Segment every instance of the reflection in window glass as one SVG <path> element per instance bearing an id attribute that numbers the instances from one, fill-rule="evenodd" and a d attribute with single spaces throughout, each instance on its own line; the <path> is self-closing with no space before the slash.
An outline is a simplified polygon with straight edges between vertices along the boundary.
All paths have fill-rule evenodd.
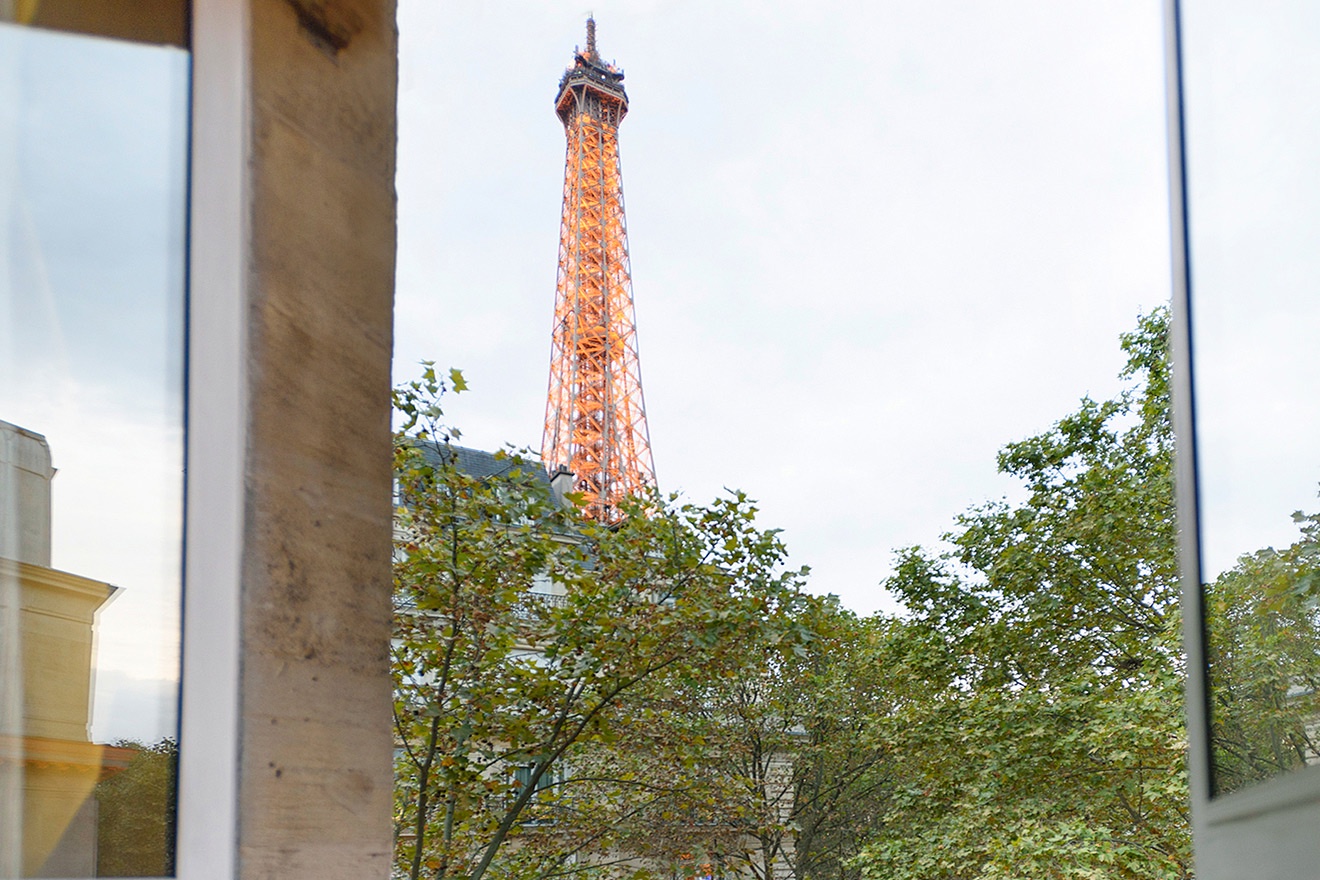
<path id="1" fill-rule="evenodd" d="M 1281 0 L 1253 6 L 1224 0 L 1185 3 L 1185 99 L 1195 396 L 1202 566 L 1206 589 L 1212 749 L 1216 793 L 1223 794 L 1320 760 L 1320 459 L 1320 416 L 1315 351 L 1320 332 L 1320 177 L 1314 170 L 1320 147 L 1320 65 L 1320 7 L 1308 0 Z"/>
<path id="2" fill-rule="evenodd" d="M 178 703 L 182 516 L 184 267 L 188 54 L 177 50 L 0 25 L 0 877 L 160 876 L 172 873 L 174 776 Z"/>
<path id="3" fill-rule="evenodd" d="M 53 30 L 96 35 L 148 43 L 166 44 L 186 48 L 189 44 L 188 24 L 190 7 L 187 0 L 57 0 L 0 0 L 0 20 Z"/>

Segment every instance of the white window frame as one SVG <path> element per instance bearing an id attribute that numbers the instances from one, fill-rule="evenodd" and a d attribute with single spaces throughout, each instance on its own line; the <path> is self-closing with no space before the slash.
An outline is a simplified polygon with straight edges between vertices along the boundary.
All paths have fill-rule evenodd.
<path id="1" fill-rule="evenodd" d="M 237 872 L 240 633 L 240 589 L 242 569 L 247 408 L 245 328 L 248 272 L 249 30 L 245 0 L 193 0 L 188 283 L 187 471 L 185 504 L 182 696 L 176 855 L 176 876 L 185 880 L 230 880 Z"/>

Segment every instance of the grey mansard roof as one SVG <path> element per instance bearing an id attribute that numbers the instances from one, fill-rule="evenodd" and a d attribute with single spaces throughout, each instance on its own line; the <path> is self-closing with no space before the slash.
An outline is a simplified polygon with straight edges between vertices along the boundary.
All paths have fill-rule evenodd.
<path id="1" fill-rule="evenodd" d="M 417 445 L 431 465 L 447 464 L 452 461 L 461 473 L 479 479 L 505 474 L 517 468 L 529 473 L 548 489 L 550 485 L 550 478 L 541 462 L 533 457 L 519 457 L 510 453 L 501 454 L 435 441 L 418 441 Z"/>
<path id="2" fill-rule="evenodd" d="M 453 462 L 459 472 L 467 476 L 480 480 L 507 474 L 516 469 L 527 475 L 562 507 L 571 507 L 572 503 L 564 495 L 570 486 L 572 479 L 553 481 L 540 460 L 533 455 L 522 456 L 507 451 L 496 453 L 433 440 L 418 440 L 411 440 L 430 466 L 437 467 Z M 565 468 L 558 472 L 565 477 L 571 476 Z M 571 530 L 562 534 L 570 534 Z"/>

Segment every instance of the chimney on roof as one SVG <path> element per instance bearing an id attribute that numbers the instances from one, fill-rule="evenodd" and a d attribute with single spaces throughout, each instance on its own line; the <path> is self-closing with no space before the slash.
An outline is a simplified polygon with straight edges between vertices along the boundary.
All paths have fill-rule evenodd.
<path id="1" fill-rule="evenodd" d="M 571 506 L 571 502 L 566 499 L 566 494 L 572 490 L 575 477 L 572 471 L 562 464 L 550 475 L 550 485 L 552 496 L 556 503 L 563 507 Z"/>
<path id="2" fill-rule="evenodd" d="M 52 466 L 49 444 L 42 434 L 0 420 L 0 557 L 49 568 L 51 564 L 51 482 L 57 470 Z"/>

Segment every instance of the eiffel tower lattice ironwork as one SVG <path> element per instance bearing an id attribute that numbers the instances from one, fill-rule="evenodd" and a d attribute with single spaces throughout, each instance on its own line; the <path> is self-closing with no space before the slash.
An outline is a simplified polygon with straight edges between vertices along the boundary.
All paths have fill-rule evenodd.
<path id="1" fill-rule="evenodd" d="M 588 19 L 586 49 L 575 53 L 574 62 L 560 81 L 555 108 L 568 138 L 548 398 L 542 447 L 543 461 L 550 471 L 565 468 L 574 474 L 574 490 L 584 497 L 587 516 L 610 523 L 619 519 L 618 501 L 656 484 L 641 383 L 618 144 L 618 127 L 629 107 L 621 70 L 603 61 L 596 48 L 594 20 Z"/>

